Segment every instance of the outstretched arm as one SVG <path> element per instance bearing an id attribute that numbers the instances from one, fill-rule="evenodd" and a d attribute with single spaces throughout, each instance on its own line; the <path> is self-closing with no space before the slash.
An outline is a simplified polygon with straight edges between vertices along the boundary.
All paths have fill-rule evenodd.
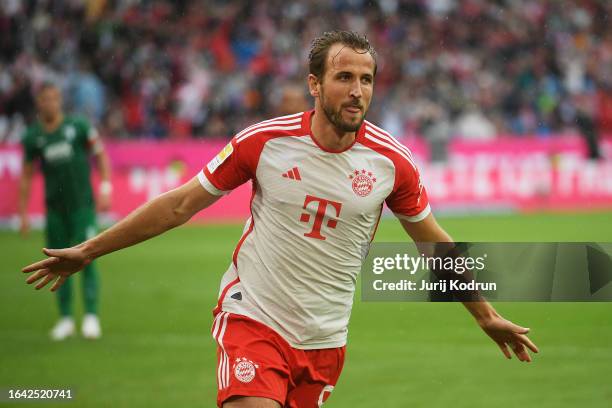
<path id="1" fill-rule="evenodd" d="M 25 281 L 30 284 L 42 279 L 36 286 L 38 290 L 54 280 L 51 290 L 56 291 L 70 275 L 79 271 L 95 259 L 104 255 L 136 244 L 161 234 L 188 221 L 194 214 L 214 203 L 220 197 L 211 194 L 202 187 L 198 180 L 195 176 L 192 180 L 177 188 L 161 195 L 140 207 L 112 227 L 93 238 L 71 248 L 61 249 L 42 249 L 48 258 L 23 268 L 23 272 L 28 273 L 35 272 Z"/>
<path id="2" fill-rule="evenodd" d="M 482 301 L 474 302 L 463 302 L 463 304 L 472 315 L 485 333 L 498 345 L 505 356 L 510 360 L 511 354 L 508 348 L 508 344 L 520 361 L 530 362 L 531 358 L 527 350 L 537 353 L 538 349 L 534 343 L 526 336 L 530 329 L 521 327 L 505 319 L 496 312 L 492 305 L 483 299 Z M 413 223 L 405 220 L 401 220 L 401 224 L 405 230 L 415 242 L 431 243 L 444 242 L 452 242 L 451 236 L 439 226 L 432 214 L 429 214 L 426 218 L 421 221 Z"/>
<path id="3" fill-rule="evenodd" d="M 111 204 L 112 185 L 110 175 L 110 161 L 108 156 L 100 141 L 100 147 L 95 154 L 95 158 L 100 177 L 99 193 L 97 198 L 98 204 L 99 211 L 106 211 L 110 210 Z"/>
<path id="4" fill-rule="evenodd" d="M 33 163 L 24 160 L 23 164 L 19 192 L 19 204 L 20 226 L 20 232 L 24 237 L 29 231 L 29 227 L 28 204 L 30 195 L 31 185 L 34 169 Z"/>

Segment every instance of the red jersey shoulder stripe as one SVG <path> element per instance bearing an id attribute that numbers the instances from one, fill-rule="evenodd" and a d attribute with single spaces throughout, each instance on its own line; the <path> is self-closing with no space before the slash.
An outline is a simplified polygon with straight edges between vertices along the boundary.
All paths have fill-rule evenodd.
<path id="1" fill-rule="evenodd" d="M 300 117 L 301 118 L 304 113 L 305 112 L 299 112 L 299 113 L 288 115 L 267 119 L 249 126 L 242 131 L 248 130 L 256 126 L 270 122 L 274 121 L 285 120 L 296 119 L 294 118 Z"/>
<path id="2" fill-rule="evenodd" d="M 235 135 L 235 139 L 239 138 L 246 133 L 257 128 L 258 128 L 275 124 L 282 125 L 287 124 L 298 123 L 302 120 L 303 111 L 301 113 L 279 117 L 271 119 L 266 120 L 252 125 L 244 129 Z"/>
<path id="3" fill-rule="evenodd" d="M 409 155 L 404 151 L 393 144 L 387 139 L 373 134 L 366 128 L 365 138 L 379 145 L 387 148 L 397 153 L 409 163 L 416 171 L 417 167 Z"/>
<path id="4" fill-rule="evenodd" d="M 245 134 L 249 132 L 258 128 L 274 125 L 283 125 L 300 123 L 301 122 L 301 118 L 294 118 L 296 119 L 280 120 L 273 121 L 258 123 L 260 124 L 253 125 L 243 130 L 236 135 L 236 138 L 239 138 Z"/>
<path id="5" fill-rule="evenodd" d="M 299 129 L 301 128 L 301 118 L 299 124 L 293 125 L 287 125 L 283 126 L 279 125 L 274 126 L 274 125 L 258 128 L 250 131 L 235 139 L 235 143 L 239 143 L 248 138 L 254 135 L 265 132 L 276 131 L 284 131 L 286 132 Z"/>
<path id="6" fill-rule="evenodd" d="M 395 138 L 389 133 L 383 129 L 376 126 L 371 123 L 366 121 L 366 128 L 370 130 L 374 134 L 390 142 L 398 148 L 403 151 L 409 156 L 412 161 L 414 161 L 412 154 L 408 148 L 402 144 Z"/>

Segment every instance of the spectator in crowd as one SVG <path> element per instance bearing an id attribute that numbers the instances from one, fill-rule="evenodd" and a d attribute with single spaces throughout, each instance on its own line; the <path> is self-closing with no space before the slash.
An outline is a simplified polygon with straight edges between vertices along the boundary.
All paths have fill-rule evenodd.
<path id="1" fill-rule="evenodd" d="M 188 137 L 230 136 L 240 128 L 274 114 L 278 100 L 273 97 L 284 84 L 305 76 L 302 63 L 309 38 L 327 29 L 339 28 L 365 32 L 380 50 L 375 99 L 379 100 L 369 118 L 398 133 L 415 133 L 431 126 L 432 112 L 440 112 L 449 137 L 473 136 L 464 119 L 475 119 L 473 107 L 478 106 L 478 122 L 496 134 L 537 135 L 542 137 L 566 131 L 580 132 L 581 111 L 573 95 L 589 93 L 593 99 L 592 123 L 596 134 L 612 133 L 612 24 L 612 2 L 605 0 L 461 0 L 343 0 L 323 1 L 273 0 L 262 2 L 239 0 L 199 2 L 190 0 L 106 0 L 86 1 L 36 0 L 27 1 L 0 1 L 0 141 L 22 123 L 24 91 L 46 80 L 62 83 L 76 109 L 82 109 L 109 137 L 183 138 Z"/>

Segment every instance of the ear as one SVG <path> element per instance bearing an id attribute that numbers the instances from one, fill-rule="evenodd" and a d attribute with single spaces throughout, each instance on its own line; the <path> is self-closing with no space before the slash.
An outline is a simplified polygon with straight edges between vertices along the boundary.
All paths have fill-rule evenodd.
<path id="1" fill-rule="evenodd" d="M 314 75 L 309 73 L 308 78 L 308 82 L 309 92 L 311 96 L 315 97 L 315 98 L 319 96 L 319 87 L 320 83 L 318 78 Z"/>

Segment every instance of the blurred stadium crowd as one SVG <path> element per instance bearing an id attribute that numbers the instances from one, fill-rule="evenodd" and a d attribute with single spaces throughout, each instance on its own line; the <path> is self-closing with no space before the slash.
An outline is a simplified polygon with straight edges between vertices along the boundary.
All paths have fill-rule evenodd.
<path id="1" fill-rule="evenodd" d="M 264 1 L 228 0 L 206 1 L 173 0 L 1 0 L 0 5 L 0 142 L 17 142 L 24 125 L 33 116 L 32 90 L 47 79 L 62 84 L 68 110 L 86 115 L 97 124 L 107 138 L 176 138 L 229 136 L 250 123 L 294 109 L 310 107 L 304 80 L 310 41 L 325 30 L 339 28 L 365 32 L 379 53 L 374 103 L 369 117 L 397 135 L 419 134 L 431 139 L 454 137 L 493 138 L 500 134 L 545 135 L 578 130 L 612 134 L 612 0 L 465 0 L 356 0 L 308 1 L 278 0 Z"/>

